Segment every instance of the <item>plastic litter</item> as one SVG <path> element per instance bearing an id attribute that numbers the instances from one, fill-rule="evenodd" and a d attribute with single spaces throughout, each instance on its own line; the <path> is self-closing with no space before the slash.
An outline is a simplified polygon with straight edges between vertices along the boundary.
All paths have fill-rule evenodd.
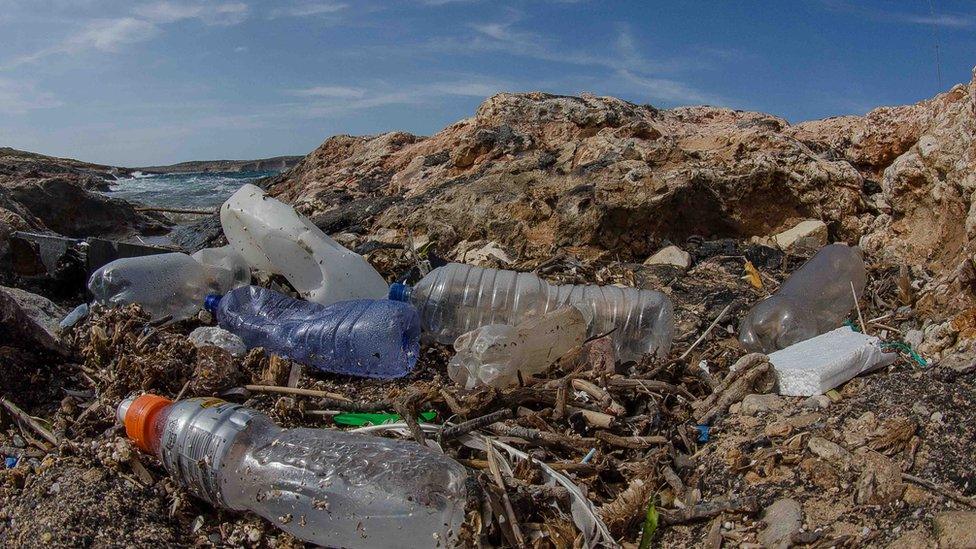
<path id="1" fill-rule="evenodd" d="M 787 279 L 773 295 L 756 304 L 743 319 L 739 328 L 739 341 L 747 351 L 770 353 L 834 329 L 841 325 L 845 318 L 855 308 L 855 298 L 852 292 L 852 283 L 858 298 L 863 292 L 867 279 L 865 267 L 859 248 L 838 243 L 825 246 Z"/>
<path id="2" fill-rule="evenodd" d="M 775 371 L 780 394 L 787 396 L 811 396 L 825 393 L 858 375 L 891 364 L 897 357 L 897 353 L 885 353 L 882 349 L 883 344 L 879 338 L 862 334 L 842 327 L 767 355 Z"/>
<path id="3" fill-rule="evenodd" d="M 116 415 L 137 447 L 158 457 L 170 475 L 198 497 L 215 506 L 256 513 L 297 538 L 320 546 L 357 548 L 428 547 L 454 546 L 467 498 L 465 468 L 445 455 L 411 442 L 324 429 L 282 429 L 259 411 L 213 398 L 197 398 L 174 402 L 156 395 L 146 394 L 121 402 Z"/>
<path id="4" fill-rule="evenodd" d="M 208 326 L 195 328 L 189 335 L 188 339 L 195 347 L 214 346 L 223 349 L 234 356 L 242 356 L 247 352 L 247 347 L 240 337 L 220 327 Z"/>
<path id="5" fill-rule="evenodd" d="M 587 336 L 596 336 L 611 332 L 618 356 L 622 361 L 635 360 L 648 353 L 664 357 L 670 349 L 674 326 L 672 301 L 659 291 L 611 286 L 579 285 L 551 285 L 533 274 L 451 263 L 432 270 L 412 288 L 402 284 L 392 284 L 389 298 L 413 303 L 419 311 L 424 328 L 440 343 L 452 344 L 460 335 L 490 324 L 517 325 L 529 319 L 568 305 L 575 305 L 582 311 L 588 323 Z"/>
<path id="6" fill-rule="evenodd" d="M 387 284 L 380 274 L 361 256 L 345 248 L 326 235 L 308 219 L 300 215 L 291 207 L 266 195 L 262 189 L 246 183 L 223 204 L 220 211 L 221 225 L 231 247 L 238 251 L 252 268 L 283 275 L 301 294 L 304 299 L 325 305 L 351 299 L 380 299 L 387 295 Z"/>
<path id="7" fill-rule="evenodd" d="M 503 389 L 519 383 L 519 372 L 524 380 L 537 373 L 544 372 L 552 363 L 574 347 L 580 345 L 585 339 L 586 323 L 582 313 L 576 307 L 568 306 L 527 320 L 516 326 L 493 324 L 481 327 L 458 337 L 454 345 L 456 352 L 448 364 L 448 375 L 455 382 L 469 390 L 481 384 Z"/>
<path id="8" fill-rule="evenodd" d="M 183 320 L 197 313 L 205 296 L 211 293 L 224 293 L 249 282 L 250 272 L 240 272 L 241 259 L 232 257 L 233 252 L 225 247 L 212 250 L 202 250 L 196 254 L 203 262 L 183 253 L 170 253 L 118 259 L 101 267 L 92 274 L 88 282 L 88 287 L 96 302 L 114 305 L 138 303 L 156 320 L 169 316 L 174 320 Z"/>
<path id="9" fill-rule="evenodd" d="M 702 424 L 700 424 L 695 426 L 698 433 L 697 442 L 704 443 L 710 441 L 710 436 L 711 426 Z"/>
<path id="10" fill-rule="evenodd" d="M 395 423 L 401 420 L 401 416 L 393 413 L 375 413 L 353 412 L 345 412 L 333 416 L 333 422 L 338 425 L 357 427 Z M 436 412 L 432 411 L 427 411 L 417 414 L 419 420 L 428 422 L 436 419 Z"/>
<path id="11" fill-rule="evenodd" d="M 15 468 L 18 462 L 18 458 L 13 456 L 7 456 L 4 460 L 5 468 L 10 469 Z"/>
<path id="12" fill-rule="evenodd" d="M 83 303 L 67 314 L 59 323 L 59 328 L 64 329 L 71 327 L 88 315 L 90 308 L 87 303 Z"/>
<path id="13" fill-rule="evenodd" d="M 340 302 L 327 306 L 296 299 L 262 287 L 246 286 L 222 296 L 207 296 L 206 308 L 214 313 L 220 326 L 240 337 L 249 348 L 263 347 L 268 351 L 310 365 L 327 372 L 384 379 L 400 377 L 410 372 L 415 365 L 419 354 L 420 321 L 416 310 L 408 304 L 385 300 L 357 300 Z"/>

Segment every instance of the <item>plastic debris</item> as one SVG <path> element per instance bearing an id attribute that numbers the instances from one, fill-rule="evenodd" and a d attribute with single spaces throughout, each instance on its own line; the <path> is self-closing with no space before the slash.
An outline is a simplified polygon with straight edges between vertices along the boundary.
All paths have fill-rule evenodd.
<path id="1" fill-rule="evenodd" d="M 197 251 L 191 257 L 209 269 L 210 276 L 213 280 L 212 284 L 217 291 L 228 291 L 234 288 L 249 285 L 251 280 L 250 268 L 244 258 L 229 245 L 217 248 L 208 248 Z"/>
<path id="2" fill-rule="evenodd" d="M 867 280 L 864 263 L 859 249 L 842 244 L 832 244 L 823 248 L 785 281 L 773 295 L 756 304 L 743 319 L 739 328 L 739 341 L 747 351 L 770 353 L 837 328 L 855 306 L 855 291 L 858 298 L 862 294 Z"/>
<path id="3" fill-rule="evenodd" d="M 170 253 L 119 259 L 105 265 L 93 273 L 88 282 L 88 287 L 96 302 L 112 305 L 139 303 L 155 321 L 167 317 L 179 321 L 190 317 L 198 312 L 205 296 L 211 293 L 224 293 L 242 284 L 248 284 L 250 277 L 249 272 L 242 272 L 235 267 L 241 264 L 241 260 L 232 258 L 233 251 L 225 248 L 199 251 L 195 255 L 208 263 L 203 263 L 186 254 L 180 253 Z"/>
<path id="4" fill-rule="evenodd" d="M 174 402 L 156 395 L 146 394 L 121 402 L 116 415 L 138 448 L 157 456 L 169 474 L 198 497 L 215 506 L 256 513 L 296 538 L 319 545 L 333 547 L 453 547 L 462 521 L 467 497 L 465 468 L 445 455 L 414 443 L 333 430 L 304 428 L 282 429 L 257 410 L 211 398 L 197 398 Z"/>
<path id="5" fill-rule="evenodd" d="M 209 326 L 195 328 L 189 335 L 188 339 L 195 347 L 214 346 L 223 349 L 234 356 L 242 356 L 247 352 L 247 347 L 240 337 L 220 327 Z"/>
<path id="6" fill-rule="evenodd" d="M 73 326 L 88 315 L 90 309 L 89 304 L 85 303 L 78 306 L 74 309 L 59 322 L 59 328 L 62 330 Z"/>
<path id="7" fill-rule="evenodd" d="M 18 462 L 18 458 L 13 456 L 7 456 L 4 460 L 5 468 L 10 469 L 15 468 Z"/>
<path id="8" fill-rule="evenodd" d="M 431 271 L 412 288 L 401 283 L 390 286 L 390 298 L 413 303 L 419 310 L 424 328 L 439 342 L 450 345 L 461 335 L 477 328 L 493 324 L 517 325 L 531 318 L 567 305 L 575 305 L 583 312 L 588 324 L 587 336 L 596 336 L 612 332 L 618 357 L 622 360 L 636 360 L 645 354 L 666 355 L 670 348 L 674 327 L 673 305 L 669 297 L 658 291 L 613 286 L 551 285 L 533 274 L 451 263 Z"/>
<path id="9" fill-rule="evenodd" d="M 304 299 L 325 305 L 345 300 L 360 299 L 379 299 L 386 296 L 387 284 L 380 274 L 361 256 L 345 248 L 326 235 L 308 219 L 300 215 L 291 207 L 266 195 L 262 189 L 247 183 L 224 203 L 220 211 L 221 224 L 230 245 L 239 252 L 252 268 L 283 275 L 301 294 Z"/>
<path id="10" fill-rule="evenodd" d="M 530 319 L 516 326 L 494 324 L 481 327 L 458 337 L 454 345 L 456 352 L 448 364 L 448 375 L 455 382 L 468 389 L 481 385 L 504 388 L 519 384 L 519 372 L 524 379 L 544 371 L 556 360 L 573 348 L 580 345 L 585 337 L 586 323 L 582 313 L 575 307 L 570 306 Z"/>
<path id="11" fill-rule="evenodd" d="M 262 287 L 249 286 L 234 290 L 223 296 L 208 296 L 205 307 L 215 314 L 220 326 L 240 337 L 249 348 L 262 347 L 268 351 L 317 368 L 327 372 L 385 379 L 405 376 L 415 366 L 419 352 L 420 323 L 416 310 L 408 304 L 385 300 L 357 300 L 340 302 L 327 306 L 296 299 Z"/>
<path id="12" fill-rule="evenodd" d="M 709 442 L 710 436 L 711 426 L 702 424 L 699 425 L 696 425 L 696 429 L 698 433 L 697 441 L 701 443 Z"/>
<path id="13" fill-rule="evenodd" d="M 767 355 L 774 369 L 779 387 L 779 394 L 787 396 L 811 396 L 825 393 L 860 374 L 891 364 L 897 357 L 897 353 L 884 353 L 880 339 L 853 331 L 844 326 Z"/>
<path id="14" fill-rule="evenodd" d="M 336 415 L 332 418 L 335 424 L 339 425 L 357 427 L 395 423 L 401 420 L 401 416 L 394 413 L 374 413 L 352 412 L 345 412 Z M 436 418 L 436 412 L 432 411 L 427 411 L 418 413 L 418 420 L 429 422 Z"/>

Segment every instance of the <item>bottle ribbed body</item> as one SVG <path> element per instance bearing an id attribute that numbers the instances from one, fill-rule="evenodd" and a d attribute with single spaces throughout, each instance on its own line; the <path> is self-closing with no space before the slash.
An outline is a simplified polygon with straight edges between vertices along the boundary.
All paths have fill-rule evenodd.
<path id="1" fill-rule="evenodd" d="M 216 314 L 220 326 L 242 338 L 249 348 L 261 346 L 269 351 L 315 367 L 327 372 L 377 378 L 392 378 L 404 376 L 413 369 L 419 354 L 420 321 L 415 309 L 409 304 L 385 300 L 357 300 L 340 302 L 327 306 L 292 298 L 265 288 L 250 286 L 234 290 L 221 298 Z"/>
<path id="2" fill-rule="evenodd" d="M 517 325 L 529 318 L 553 311 L 564 305 L 576 305 L 588 320 L 588 336 L 598 335 L 614 330 L 613 337 L 619 358 L 630 361 L 648 353 L 664 356 L 668 352 L 673 334 L 673 305 L 667 296 L 658 291 L 608 286 L 582 285 L 551 285 L 534 274 L 452 263 L 433 270 L 411 290 L 410 301 L 418 308 L 424 328 L 440 343 L 451 344 L 460 335 L 489 324 Z"/>
<path id="3" fill-rule="evenodd" d="M 466 469 L 449 457 L 411 442 L 323 429 L 281 429 L 263 414 L 252 409 L 214 399 L 195 399 L 174 402 L 159 418 L 157 453 L 169 473 L 190 491 L 213 504 L 240 511 L 250 510 L 300 539 L 322 546 L 358 548 L 429 547 L 450 547 L 456 539 L 466 503 Z"/>

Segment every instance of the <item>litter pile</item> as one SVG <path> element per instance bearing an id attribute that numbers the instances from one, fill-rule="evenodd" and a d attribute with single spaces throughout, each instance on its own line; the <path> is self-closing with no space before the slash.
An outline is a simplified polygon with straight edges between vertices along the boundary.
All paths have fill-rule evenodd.
<path id="1" fill-rule="evenodd" d="M 289 547 L 307 543 L 343 547 L 451 546 L 584 547 L 629 545 L 856 546 L 966 541 L 965 521 L 976 522 L 976 515 L 946 510 L 976 507 L 973 463 L 972 370 L 934 367 L 919 354 L 920 334 L 903 270 L 873 263 L 860 249 L 842 244 L 788 248 L 731 240 L 690 242 L 686 268 L 555 257 L 544 263 L 514 262 L 509 270 L 445 261 L 432 248 L 380 249 L 383 274 L 286 205 L 247 184 L 221 207 L 221 224 L 229 245 L 189 254 L 172 253 L 114 260 L 94 272 L 88 284 L 95 303 L 79 307 L 47 334 L 59 343 L 32 353 L 59 366 L 32 368 L 8 346 L 0 362 L 7 375 L 0 446 L 7 468 L 0 473 L 0 542 L 96 545 L 167 543 Z M 910 388 L 923 380 L 933 389 L 924 400 L 912 400 Z M 8 316 L 25 308 L 15 301 Z"/>

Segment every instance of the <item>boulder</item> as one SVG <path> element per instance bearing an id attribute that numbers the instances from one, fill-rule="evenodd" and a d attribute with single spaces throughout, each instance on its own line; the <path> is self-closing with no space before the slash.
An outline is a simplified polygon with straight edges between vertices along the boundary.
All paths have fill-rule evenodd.
<path id="1" fill-rule="evenodd" d="M 20 289 L 0 286 L 0 323 L 3 345 L 30 350 L 41 349 L 56 353 L 63 353 L 64 349 L 60 342 L 58 334 L 58 324 L 67 312 L 46 298 Z"/>
<path id="2" fill-rule="evenodd" d="M 689 253 L 676 246 L 672 245 L 663 248 L 644 261 L 644 265 L 652 266 L 655 265 L 666 265 L 676 267 L 683 270 L 687 269 L 691 264 L 691 257 Z"/>

